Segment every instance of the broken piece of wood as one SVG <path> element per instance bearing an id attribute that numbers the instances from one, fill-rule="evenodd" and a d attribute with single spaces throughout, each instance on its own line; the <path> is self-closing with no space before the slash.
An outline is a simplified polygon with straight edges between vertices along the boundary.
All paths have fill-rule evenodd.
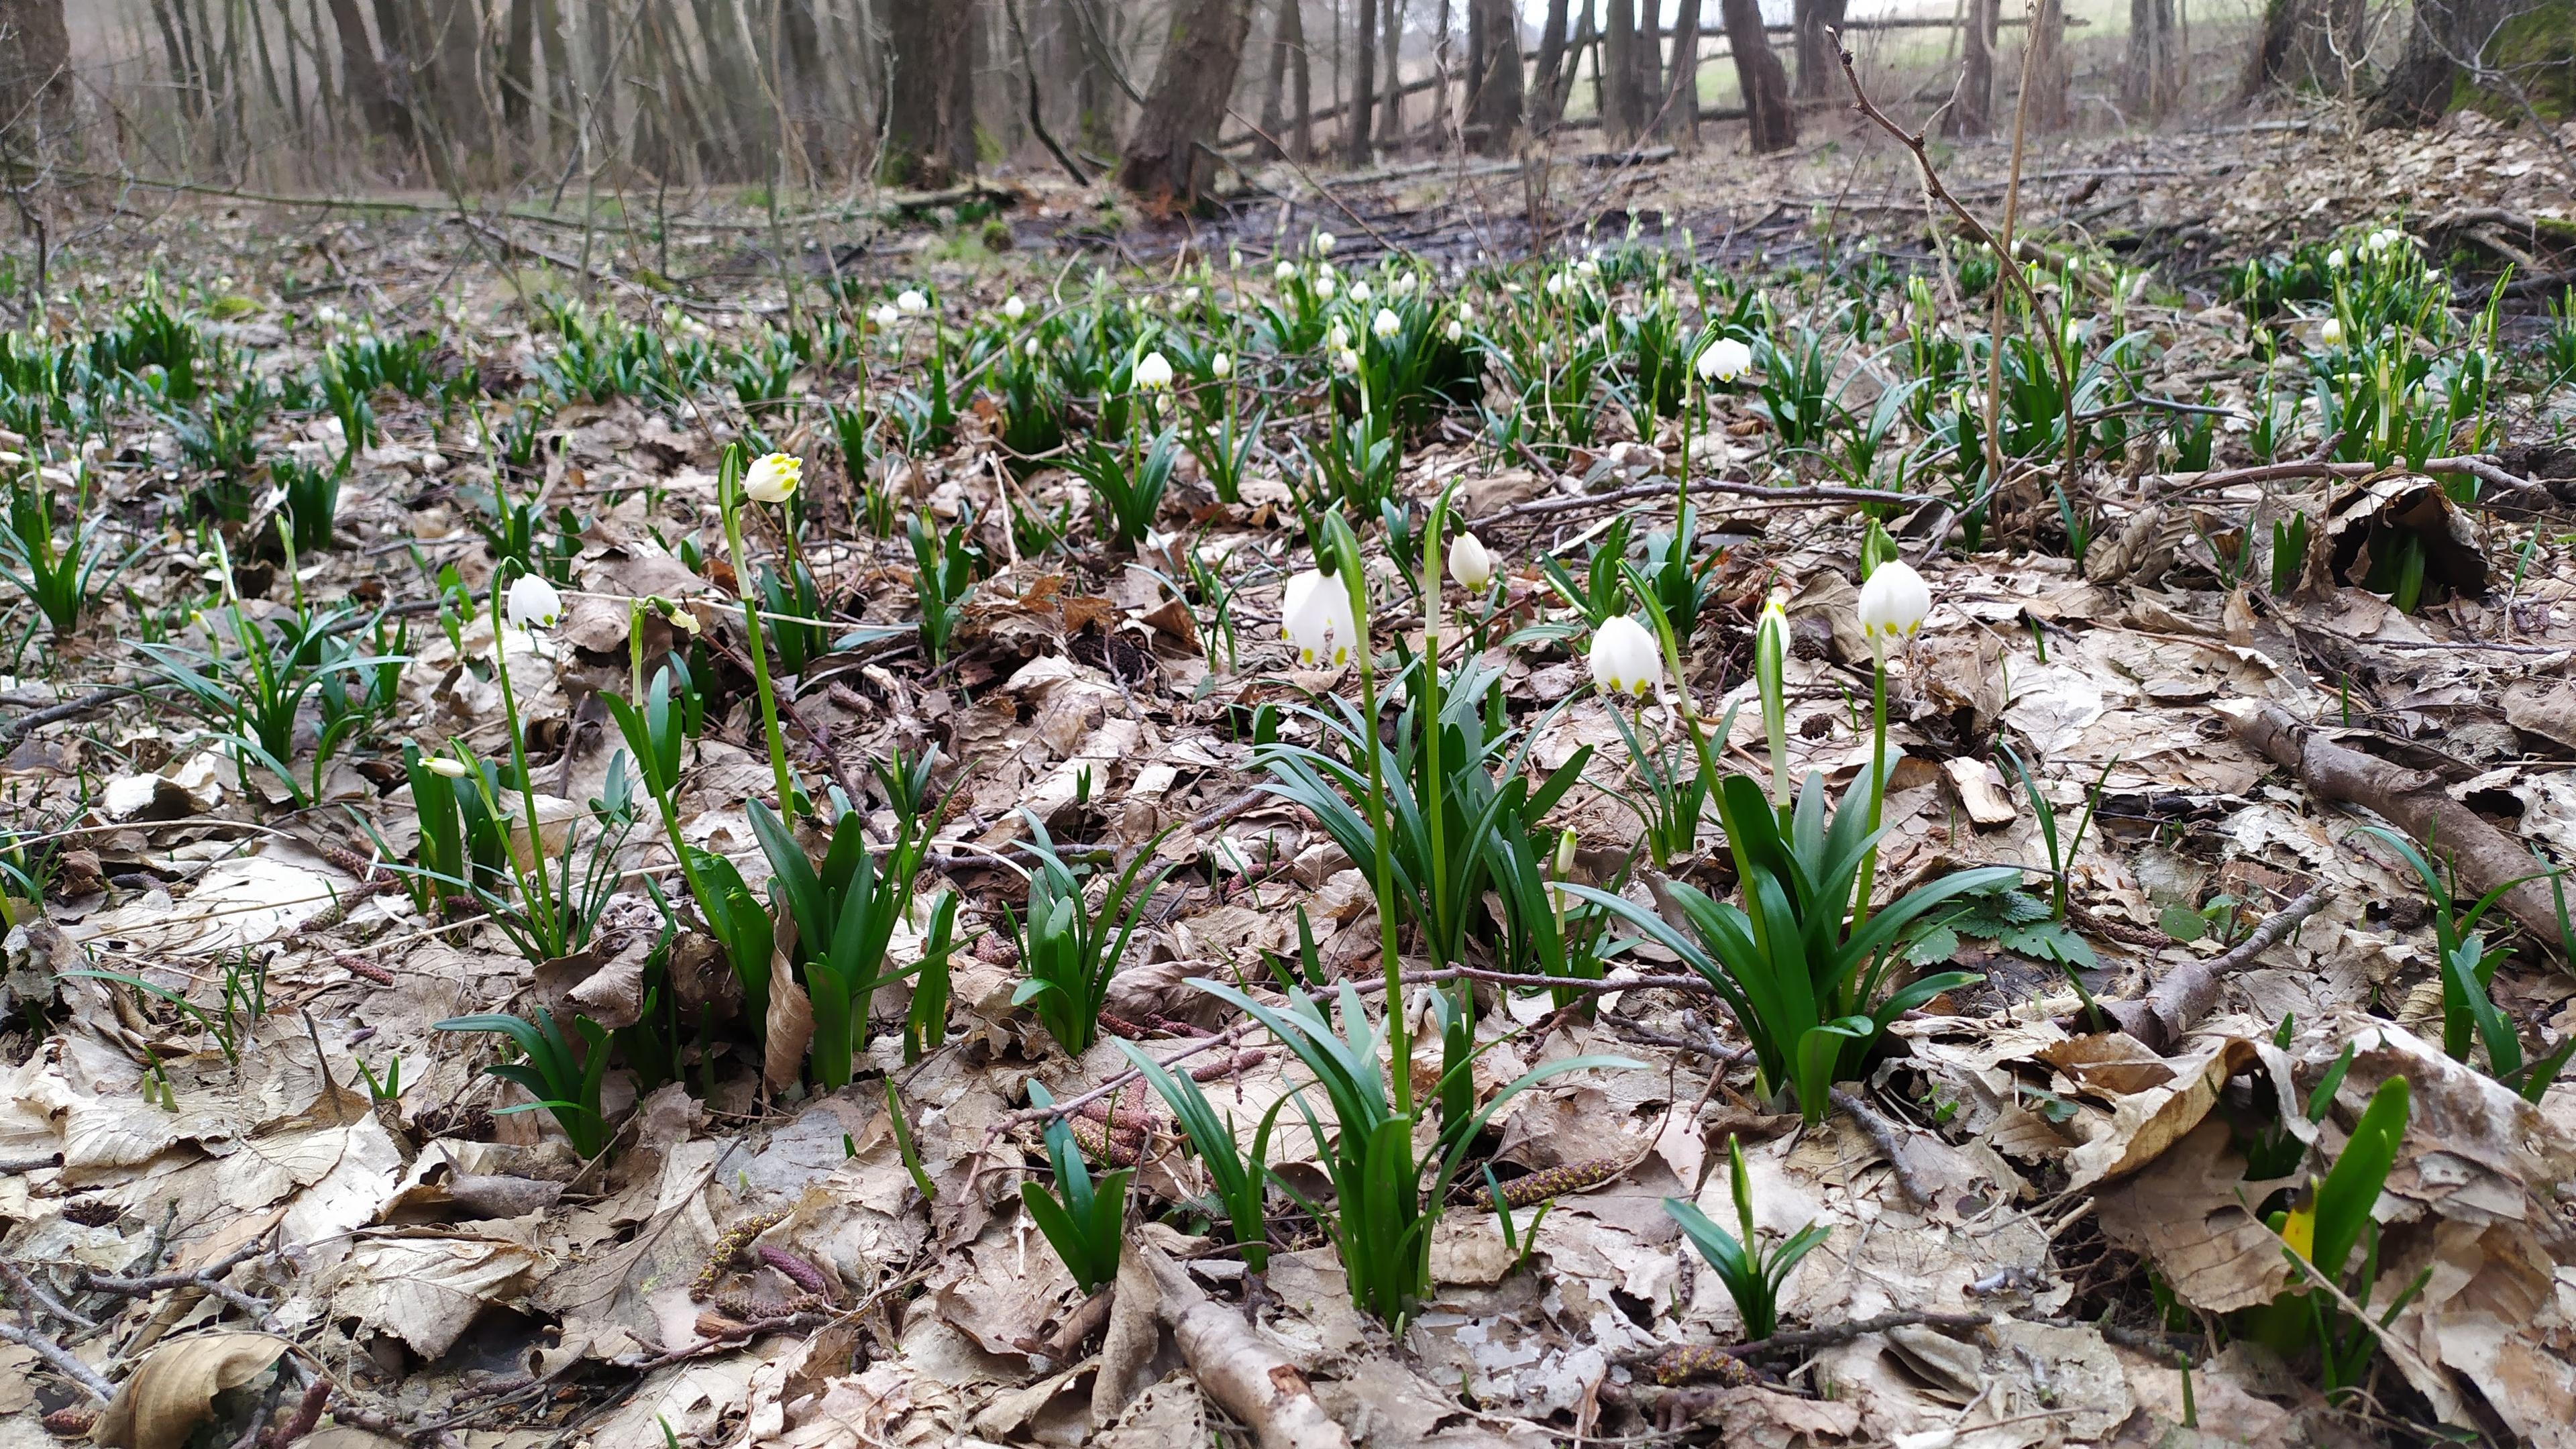
<path id="1" fill-rule="evenodd" d="M 1130 1249 L 1145 1254 L 1161 1296 L 1159 1310 L 1201 1391 L 1222 1409 L 1253 1428 L 1262 1449 L 1351 1449 L 1348 1435 L 1314 1396 L 1302 1372 L 1275 1349 L 1240 1313 L 1209 1298 L 1167 1254 L 1139 1243 Z"/>
<path id="2" fill-rule="evenodd" d="M 2214 706 L 2240 744 L 2295 772 L 2314 800 L 2360 805 L 2399 825 L 2435 862 L 2448 861 L 2464 894 L 2472 901 L 2513 881 L 2498 903 L 2503 911 L 2542 941 L 2558 940 L 2558 916 L 2548 884 L 2529 878 L 2542 866 L 2525 846 L 2452 797 L 2439 776 L 2390 763 L 2335 742 L 2274 704 L 2239 699 Z"/>
<path id="3" fill-rule="evenodd" d="M 2329 895 L 2322 886 L 2312 887 L 2280 911 L 2262 921 L 2246 939 L 2220 956 L 2189 962 L 2166 976 L 2141 1000 L 2103 1000 L 2097 1004 L 2127 1033 L 2160 1055 L 2172 1053 L 2189 1030 L 2215 1009 L 2223 981 L 2287 936 L 2324 905 Z"/>

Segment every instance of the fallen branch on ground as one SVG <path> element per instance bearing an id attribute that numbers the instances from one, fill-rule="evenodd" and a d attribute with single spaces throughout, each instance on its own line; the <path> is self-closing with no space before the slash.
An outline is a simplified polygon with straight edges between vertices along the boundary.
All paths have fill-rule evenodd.
<path id="1" fill-rule="evenodd" d="M 2315 800 L 2363 806 L 2401 827 L 2435 860 L 2447 860 L 2471 899 L 2508 884 L 2498 904 L 2513 919 L 2541 940 L 2558 940 L 2558 917 L 2550 890 L 2531 876 L 2540 864 L 2520 843 L 2450 795 L 2441 777 L 2394 764 L 2332 741 L 2275 704 L 2239 699 L 2216 707 L 2240 744 L 2294 772 Z"/>
<path id="2" fill-rule="evenodd" d="M 1201 1391 L 1216 1405 L 1252 1428 L 1262 1449 L 1348 1449 L 1350 1441 L 1344 1429 L 1328 1415 L 1300 1371 L 1233 1308 L 1214 1301 L 1196 1287 L 1178 1264 L 1151 1246 L 1131 1245 L 1131 1251 L 1145 1252 L 1160 1298 L 1156 1313 L 1172 1331 L 1175 1342 Z"/>
<path id="3" fill-rule="evenodd" d="M 2330 895 L 2323 886 L 2314 886 L 2262 922 L 2245 940 L 2222 955 L 2188 963 L 2166 976 L 2141 1000 L 2103 1000 L 2097 1004 L 2119 1024 L 2120 1028 L 2158 1054 L 2170 1053 L 2193 1026 L 2215 1009 L 2223 981 L 2294 931 L 2325 904 Z"/>

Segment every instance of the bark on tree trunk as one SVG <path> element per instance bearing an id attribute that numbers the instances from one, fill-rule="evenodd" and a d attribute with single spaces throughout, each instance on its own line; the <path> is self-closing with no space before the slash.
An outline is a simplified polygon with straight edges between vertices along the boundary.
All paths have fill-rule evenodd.
<path id="1" fill-rule="evenodd" d="M 0 0 L 0 126 L 5 126 L 8 150 L 17 157 L 51 153 L 72 125 L 74 95 L 70 70 L 70 47 L 62 0 Z"/>
<path id="2" fill-rule="evenodd" d="M 1794 95 L 1801 98 L 1826 96 L 1838 66 L 1837 49 L 1827 31 L 1839 29 L 1844 22 L 1847 0 L 1798 0 L 1793 12 L 1796 63 Z"/>
<path id="3" fill-rule="evenodd" d="M 492 138 L 480 85 L 480 61 L 483 45 L 475 0 L 423 0 L 422 18 L 427 54 L 415 59 L 428 65 L 424 79 L 441 133 L 440 138 L 457 159 L 487 156 Z"/>
<path id="4" fill-rule="evenodd" d="M 1683 149 L 1695 149 L 1698 143 L 1698 43 L 1702 0 L 1682 0 L 1674 32 L 1669 84 L 1663 106 L 1662 134 L 1666 140 Z"/>
<path id="5" fill-rule="evenodd" d="M 1605 139 L 1615 146 L 1634 142 L 1641 130 L 1634 54 L 1638 44 L 1634 0 L 1608 0 L 1603 30 L 1601 59 L 1598 70 L 1602 78 L 1601 110 Z"/>
<path id="6" fill-rule="evenodd" d="M 2043 131 L 2063 130 L 2070 120 L 2068 94 L 2071 81 L 2069 60 L 2065 45 L 2065 16 L 2062 0 L 2038 0 L 2027 42 L 2034 47 L 2030 68 L 2032 91 L 2030 115 L 2033 128 Z"/>
<path id="7" fill-rule="evenodd" d="M 887 7 L 887 28 L 892 76 L 881 177 L 891 185 L 938 188 L 973 170 L 971 71 L 971 34 L 957 0 L 891 0 Z"/>
<path id="8" fill-rule="evenodd" d="M 1639 0 L 1636 40 L 1630 51 L 1632 102 L 1637 133 L 1641 137 L 1654 128 L 1658 120 L 1658 108 L 1663 89 L 1658 16 L 1661 0 Z"/>
<path id="9" fill-rule="evenodd" d="M 502 110 L 507 129 L 524 144 L 530 139 L 527 128 L 531 117 L 535 68 L 536 0 L 511 0 L 508 14 L 507 35 L 499 77 Z"/>
<path id="10" fill-rule="evenodd" d="M 1074 131 L 1077 147 L 1105 157 L 1117 150 L 1118 100 L 1109 67 L 1107 47 L 1115 44 L 1118 10 L 1082 12 L 1076 9 L 1088 0 L 1060 0 L 1059 27 L 1073 38 L 1077 61 Z M 1095 17 L 1108 29 L 1095 33 L 1090 21 Z"/>
<path id="11" fill-rule="evenodd" d="M 406 137 L 405 114 L 390 98 L 385 79 L 356 0 L 327 0 L 339 44 L 343 87 L 372 134 L 398 140 Z"/>
<path id="12" fill-rule="evenodd" d="M 1527 107 L 1530 129 L 1541 134 L 1553 129 L 1561 118 L 1567 86 L 1566 74 L 1569 0 L 1549 0 L 1538 48 Z"/>
<path id="13" fill-rule="evenodd" d="M 2184 55 L 2180 48 L 2174 0 L 2131 0 L 2131 31 L 2120 91 L 2122 107 L 2131 121 L 2159 122 L 2171 113 L 2182 95 Z"/>
<path id="14" fill-rule="evenodd" d="M 1256 140 L 1255 153 L 1276 160 L 1283 152 L 1283 147 L 1274 144 L 1287 122 L 1284 110 L 1290 27 L 1299 0 L 1279 0 L 1270 33 L 1259 125 L 1265 139 Z"/>
<path id="15" fill-rule="evenodd" d="M 1951 136 L 1962 138 L 1983 137 L 1991 132 L 1995 42 L 2000 0 L 1967 0 L 1966 24 L 1963 39 L 1963 75 L 1949 114 L 1947 129 Z"/>
<path id="16" fill-rule="evenodd" d="M 1351 100 L 1345 111 L 1345 164 L 1355 169 L 1369 164 L 1371 131 L 1375 108 L 1375 63 L 1378 22 L 1378 0 L 1357 0 L 1354 34 Z"/>
<path id="17" fill-rule="evenodd" d="M 1796 120 L 1785 67 L 1766 37 L 1757 0 L 1721 0 L 1721 13 L 1748 114 L 1751 150 L 1758 154 L 1784 149 L 1796 144 Z"/>
<path id="18" fill-rule="evenodd" d="M 1212 162 L 1199 143 L 1213 143 L 1231 96 L 1251 22 L 1252 0 L 1178 0 L 1156 74 L 1123 157 L 1119 175 L 1121 185 L 1141 198 L 1158 203 L 1194 203 L 1209 177 Z"/>
<path id="19" fill-rule="evenodd" d="M 1399 148 L 1403 142 L 1401 59 L 1401 40 L 1406 0 L 1380 0 L 1383 53 L 1381 59 L 1381 113 L 1377 126 L 1378 144 L 1389 149 Z"/>
<path id="20" fill-rule="evenodd" d="M 1469 81 L 1469 140 L 1479 155 L 1496 156 L 1510 155 L 1517 145 L 1525 103 L 1521 64 L 1518 15 L 1512 0 L 1469 0 L 1473 39 Z"/>
<path id="21" fill-rule="evenodd" d="M 2464 99 L 2462 83 L 2483 94 L 2515 95 L 2517 109 L 2527 102 L 2546 119 L 2564 115 L 2576 101 L 2576 9 L 2561 0 L 2417 0 L 2405 53 L 2371 99 L 2370 120 L 2377 126 L 2412 126 L 2430 122 Z M 2358 42 L 2343 40 L 2337 31 L 2341 56 L 2357 56 Z"/>

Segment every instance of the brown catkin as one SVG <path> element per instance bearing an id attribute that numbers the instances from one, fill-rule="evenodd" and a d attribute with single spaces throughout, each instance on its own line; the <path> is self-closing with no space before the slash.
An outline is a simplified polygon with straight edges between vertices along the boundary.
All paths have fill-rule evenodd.
<path id="1" fill-rule="evenodd" d="M 774 1211 L 749 1217 L 724 1233 L 711 1249 L 704 1267 L 692 1285 L 691 1298 L 697 1301 L 709 1301 L 732 1263 L 761 1234 L 785 1219 L 786 1213 Z"/>
<path id="2" fill-rule="evenodd" d="M 1706 1345 L 1683 1345 L 1668 1349 L 1651 1361 L 1647 1369 L 1656 1384 L 1668 1387 L 1712 1379 L 1734 1387 L 1748 1386 L 1756 1382 L 1756 1375 L 1737 1358 L 1720 1348 Z"/>
<path id="3" fill-rule="evenodd" d="M 1623 1158 L 1597 1158 L 1567 1164 L 1523 1176 L 1501 1183 L 1503 1202 L 1513 1208 L 1527 1207 L 1551 1198 L 1585 1190 L 1609 1181 L 1619 1175 L 1628 1164 Z M 1491 1193 L 1480 1189 L 1475 1195 L 1478 1206 L 1492 1208 Z"/>

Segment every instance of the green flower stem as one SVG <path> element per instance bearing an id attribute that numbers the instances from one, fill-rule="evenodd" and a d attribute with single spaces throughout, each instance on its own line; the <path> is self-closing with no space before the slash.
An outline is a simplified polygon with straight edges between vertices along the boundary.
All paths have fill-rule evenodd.
<path id="1" fill-rule="evenodd" d="M 1884 645 L 1874 650 L 1873 699 L 1873 753 L 1867 829 L 1873 835 L 1880 829 L 1887 773 L 1886 746 L 1887 730 L 1886 677 Z M 1875 840 L 1864 853 L 1857 875 L 1854 912 L 1851 929 L 1856 932 L 1867 922 L 1871 909 L 1878 848 Z"/>
<path id="2" fill-rule="evenodd" d="M 739 443 L 729 446 L 719 471 L 719 506 L 745 618 L 748 653 L 752 663 L 768 749 L 775 776 L 780 811 L 792 819 L 796 812 L 796 794 L 787 758 L 757 605 L 742 539 L 740 478 L 744 453 Z"/>
<path id="3" fill-rule="evenodd" d="M 494 664 L 503 697 L 510 749 L 529 837 L 528 845 L 541 900 L 550 906 L 554 899 L 547 877 L 546 858 L 520 724 L 506 658 L 506 639 L 501 578 L 495 575 L 490 613 L 494 628 Z M 478 768 L 475 772 L 479 788 L 483 774 Z M 531 914 L 541 907 L 530 902 Z"/>
<path id="4" fill-rule="evenodd" d="M 1721 776 L 1702 721 L 1691 695 L 1671 621 L 1658 598 L 1634 566 L 1623 562 L 1620 567 L 1631 591 L 1653 625 L 1673 683 L 1681 717 L 1691 737 L 1702 777 L 1713 788 Z"/>
<path id="5" fill-rule="evenodd" d="M 1338 573 L 1351 601 L 1355 632 L 1354 650 L 1360 672 L 1364 715 L 1370 724 L 1365 754 L 1368 785 L 1368 812 L 1374 840 L 1374 880 L 1378 907 L 1395 1113 L 1409 1118 L 1413 1112 L 1410 1061 L 1410 1036 L 1405 1019 L 1394 913 L 1395 886 L 1388 829 L 1388 811 L 1380 750 L 1375 737 L 1378 708 L 1366 582 L 1357 541 L 1339 512 L 1325 514 L 1322 526 L 1325 540 L 1338 559 Z"/>

